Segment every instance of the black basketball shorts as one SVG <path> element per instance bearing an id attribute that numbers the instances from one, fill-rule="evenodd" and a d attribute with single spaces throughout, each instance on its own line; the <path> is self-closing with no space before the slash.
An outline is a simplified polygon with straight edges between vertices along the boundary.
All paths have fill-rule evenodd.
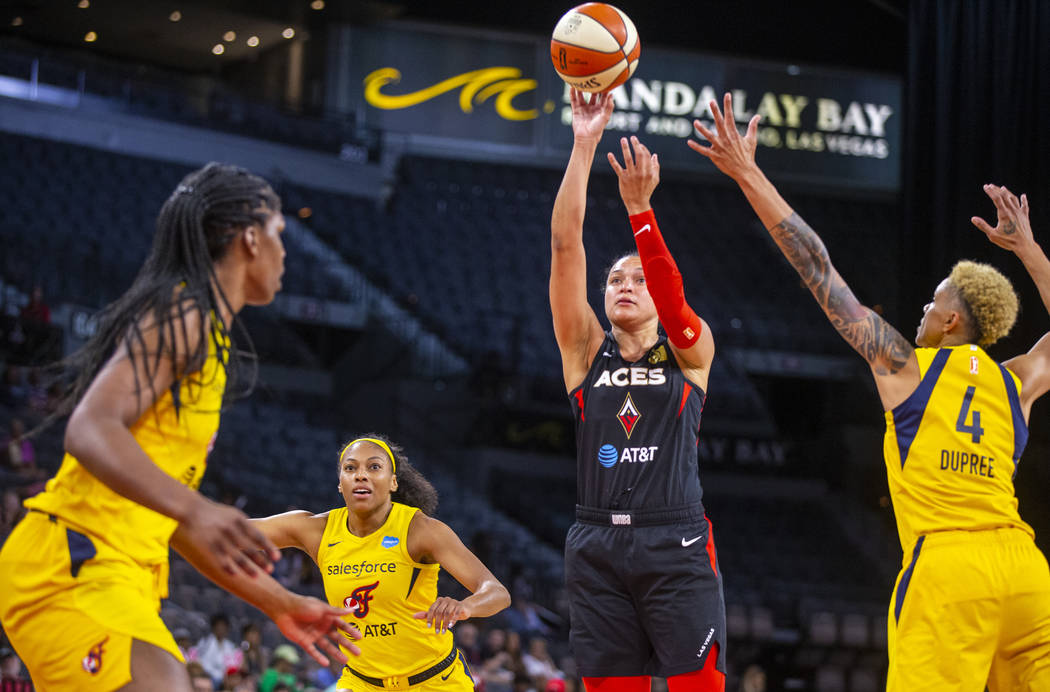
<path id="1" fill-rule="evenodd" d="M 577 507 L 577 521 L 569 530 L 566 542 L 566 578 L 571 620 L 570 641 L 581 677 L 654 675 L 664 677 L 701 670 L 717 642 L 717 669 L 725 673 L 725 603 L 711 528 L 701 506 L 654 511 L 620 512 Z"/>

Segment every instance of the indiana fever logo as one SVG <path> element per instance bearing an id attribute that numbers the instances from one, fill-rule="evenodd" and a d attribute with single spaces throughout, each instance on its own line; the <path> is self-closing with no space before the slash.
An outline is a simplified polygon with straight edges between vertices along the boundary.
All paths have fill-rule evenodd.
<path id="1" fill-rule="evenodd" d="M 522 70 L 511 67 L 490 67 L 462 73 L 415 92 L 399 95 L 383 93 L 382 89 L 389 84 L 397 84 L 401 78 L 401 71 L 386 66 L 372 72 L 364 78 L 364 99 L 374 107 L 386 110 L 404 109 L 414 106 L 456 89 L 461 89 L 459 96 L 459 106 L 464 113 L 472 113 L 475 104 L 481 104 L 495 95 L 494 107 L 498 115 L 506 120 L 521 121 L 538 118 L 538 109 L 521 110 L 513 105 L 514 98 L 520 94 L 534 90 L 538 84 L 535 79 L 522 78 Z"/>
<path id="2" fill-rule="evenodd" d="M 372 593 L 379 583 L 379 580 L 373 584 L 359 587 L 352 592 L 350 596 L 344 599 L 344 608 L 353 609 L 353 615 L 358 618 L 362 618 L 366 617 L 369 611 L 369 604 L 372 599 Z"/>
<path id="3" fill-rule="evenodd" d="M 102 659 L 104 652 L 104 646 L 108 641 L 109 637 L 107 635 L 104 639 L 90 649 L 88 653 L 82 660 L 82 666 L 85 671 L 93 675 L 99 674 L 102 666 Z"/>

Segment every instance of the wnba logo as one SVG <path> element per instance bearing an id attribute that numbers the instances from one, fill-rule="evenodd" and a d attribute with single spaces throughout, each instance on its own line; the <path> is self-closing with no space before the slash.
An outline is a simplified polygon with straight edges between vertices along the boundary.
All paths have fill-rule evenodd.
<path id="1" fill-rule="evenodd" d="M 352 592 L 350 596 L 344 599 L 344 607 L 353 610 L 353 615 L 358 618 L 364 618 L 369 613 L 369 603 L 372 599 L 372 593 L 379 583 L 378 581 L 370 585 L 359 587 Z"/>
<path id="2" fill-rule="evenodd" d="M 90 649 L 88 653 L 82 660 L 82 666 L 85 671 L 93 675 L 95 675 L 100 672 L 102 665 L 102 657 L 104 653 L 104 646 L 108 641 L 109 637 L 107 635 L 104 639 Z"/>
<path id="3" fill-rule="evenodd" d="M 615 466 L 619 458 L 619 452 L 612 444 L 605 444 L 600 447 L 598 454 L 598 460 L 602 467 L 609 468 Z"/>
<path id="4" fill-rule="evenodd" d="M 566 51 L 563 47 L 558 49 L 558 58 L 559 66 L 562 71 L 567 70 L 567 55 Z"/>

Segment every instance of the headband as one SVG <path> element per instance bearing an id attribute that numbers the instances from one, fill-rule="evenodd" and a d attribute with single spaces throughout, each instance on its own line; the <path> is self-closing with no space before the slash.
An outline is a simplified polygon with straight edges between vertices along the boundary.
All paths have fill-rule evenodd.
<path id="1" fill-rule="evenodd" d="M 367 437 L 361 437 L 353 440 L 346 445 L 339 454 L 340 460 L 349 447 L 359 442 L 364 441 L 370 442 L 382 448 L 388 455 L 392 464 L 392 472 L 396 474 L 396 460 L 388 444 L 380 439 Z"/>

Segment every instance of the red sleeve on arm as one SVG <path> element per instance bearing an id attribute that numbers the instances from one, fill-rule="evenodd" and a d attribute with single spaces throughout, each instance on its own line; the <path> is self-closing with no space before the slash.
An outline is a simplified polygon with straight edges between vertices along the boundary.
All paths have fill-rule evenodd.
<path id="1" fill-rule="evenodd" d="M 681 274 L 662 237 L 652 210 L 629 216 L 649 292 L 653 299 L 658 315 L 671 343 L 678 349 L 688 349 L 699 339 L 702 329 L 701 320 L 686 302 Z"/>

